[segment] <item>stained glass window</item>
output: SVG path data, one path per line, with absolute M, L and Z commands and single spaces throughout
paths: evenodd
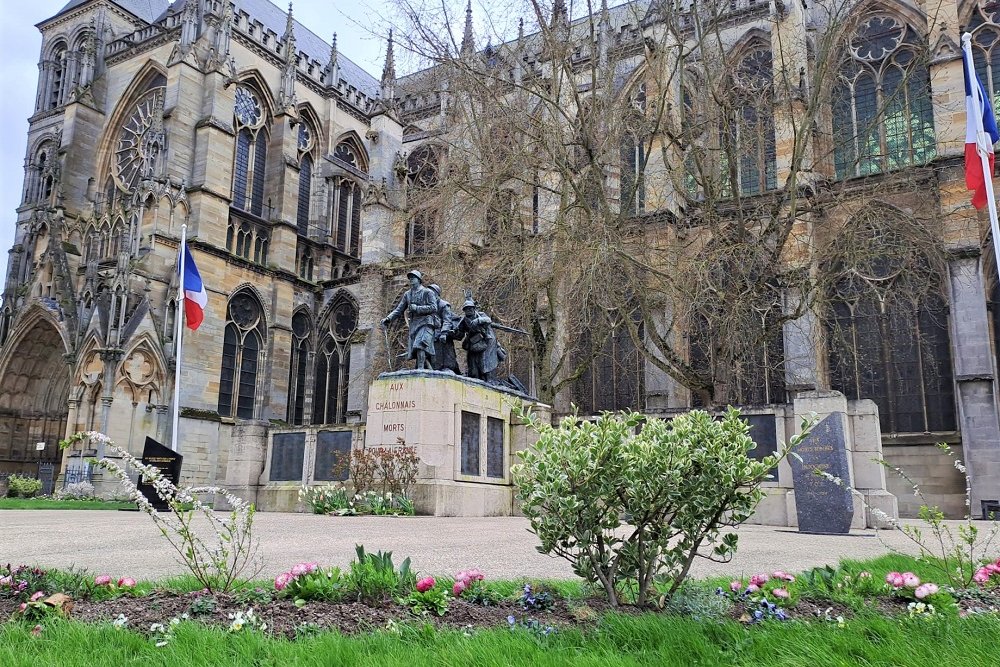
M 864 21 L 856 31 L 846 50 L 832 95 L 833 127 L 835 169 L 838 179 L 868 175 L 928 162 L 936 156 L 936 149 L 930 93 L 930 84 L 923 39 L 912 29 L 890 15 L 875 15 Z
M 246 86 L 239 86 L 236 90 L 234 108 L 234 127 L 237 134 L 234 156 L 232 205 L 236 208 L 260 217 L 263 213 L 264 183 L 268 137 L 264 127 L 265 114 L 256 94 Z
M 348 300 L 341 297 L 335 303 L 325 323 L 323 341 L 317 354 L 315 382 L 315 390 L 313 396 L 313 424 L 345 423 L 350 373 L 350 340 L 357 326 L 358 314 L 356 306 Z
M 263 315 L 263 309 L 257 299 L 247 291 L 242 291 L 231 297 L 227 310 L 227 322 L 224 334 L 222 364 L 219 392 L 218 411 L 221 416 L 254 419 L 256 411 L 256 395 L 259 368 L 261 364 L 266 336 L 266 326 Z

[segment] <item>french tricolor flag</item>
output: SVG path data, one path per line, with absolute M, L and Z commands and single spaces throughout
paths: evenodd
M 183 273 L 182 280 L 183 290 L 184 312 L 187 326 L 192 330 L 196 330 L 204 319 L 204 310 L 207 304 L 207 293 L 198 270 L 188 247 L 185 241 L 184 246 L 184 258 L 180 269 Z
M 987 205 L 987 176 L 984 172 L 981 154 L 985 154 L 988 160 L 989 178 L 994 174 L 994 145 L 1000 138 L 1000 134 L 989 98 L 975 71 L 970 39 L 963 39 L 963 57 L 967 120 L 965 151 L 965 169 L 967 189 L 974 191 L 972 203 L 978 210 Z

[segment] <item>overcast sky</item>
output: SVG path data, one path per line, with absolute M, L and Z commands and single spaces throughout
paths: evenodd
M 26 143 L 27 119 L 32 113 L 36 91 L 41 37 L 34 25 L 56 14 L 69 0 L 0 0 L 0 123 L 0 244 L 0 276 L 6 276 L 7 252 L 12 245 L 16 216 L 15 209 L 19 206 L 24 174 L 23 162 Z M 376 77 L 380 79 L 385 50 L 384 34 L 387 24 L 384 14 L 387 10 L 387 0 L 295 0 L 293 12 L 298 20 L 328 41 L 333 32 L 337 32 L 339 50 Z M 278 4 L 284 7 L 283 0 L 278 0 Z

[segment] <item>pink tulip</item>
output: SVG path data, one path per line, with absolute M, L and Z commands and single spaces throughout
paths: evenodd
M 135 586 L 136 582 L 134 578 L 128 577 L 123 577 L 118 580 L 117 585 L 123 588 L 131 588 Z
M 463 581 L 456 581 L 453 586 L 453 597 L 460 597 L 468 585 Z
M 293 577 L 301 576 L 308 573 L 308 569 L 305 563 L 296 564 L 291 570 L 291 573 Z
M 45 593 L 42 591 L 37 591 L 31 596 L 29 600 L 30 602 L 34 602 L 44 597 Z
M 987 583 L 990 578 L 989 572 L 984 567 L 977 570 L 973 577 L 973 581 L 979 584 L 983 584 Z
M 287 586 L 294 578 L 290 572 L 286 572 L 278 575 L 275 579 L 274 585 L 276 590 L 280 591 L 287 587 Z
M 772 593 L 775 597 L 783 599 L 788 599 L 790 596 L 789 592 L 783 588 L 777 588 L 772 591 Z
M 886 575 L 885 580 L 887 584 L 894 588 L 901 588 L 904 584 L 904 578 L 902 574 L 898 572 L 891 572 Z
M 416 588 L 418 592 L 423 593 L 433 588 L 436 583 L 433 577 L 427 577 L 417 581 Z
M 915 597 L 921 600 L 938 592 L 938 586 L 932 583 L 926 583 L 917 587 L 914 593 Z
M 1000 573 L 1000 566 L 995 563 L 990 563 L 984 566 L 988 574 L 992 575 L 995 574 Z
M 308 562 L 310 563 L 306 563 L 307 570 L 310 574 L 311 573 L 319 569 L 319 566 L 317 562 Z
M 729 587 L 731 591 L 736 592 L 740 591 L 742 588 L 742 582 L 738 580 L 734 580 L 730 582 Z
M 903 582 L 905 587 L 910 588 L 915 588 L 920 585 L 920 581 L 918 577 L 911 572 L 906 572 L 902 574 L 903 578 Z
M 770 578 L 767 574 L 763 573 L 753 575 L 750 579 L 750 583 L 751 585 L 759 587 L 768 582 Z
M 112 579 L 110 575 L 97 575 L 94 580 L 94 584 L 98 586 L 110 586 L 112 582 Z

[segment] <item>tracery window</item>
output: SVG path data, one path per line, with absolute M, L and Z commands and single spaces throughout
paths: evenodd
M 314 272 L 314 261 L 312 247 L 306 243 L 300 243 L 297 252 L 297 274 L 301 279 L 312 281 Z
M 877 14 L 863 21 L 850 41 L 838 74 L 838 79 L 832 93 L 833 126 L 835 170 L 839 179 L 888 171 L 915 164 L 924 164 L 935 157 L 936 151 L 925 44 L 914 29 L 890 15 Z
M 234 159 L 232 196 L 233 206 L 240 210 L 247 211 L 256 216 L 261 216 L 263 212 L 264 181 L 268 136 L 265 128 L 266 115 L 257 94 L 247 86 L 240 86 L 236 88 L 234 110 L 234 127 L 237 132 Z
M 313 424 L 345 423 L 350 373 L 350 340 L 357 327 L 358 319 L 358 310 L 351 301 L 341 298 L 333 307 L 324 327 L 325 330 L 318 348 L 316 362 L 315 389 L 313 393 Z
M 131 193 L 136 191 L 141 181 L 152 176 L 159 165 L 164 146 L 162 119 L 166 78 L 159 73 L 150 82 L 146 89 L 132 106 L 117 134 L 112 169 L 112 176 L 117 189 L 125 193 Z
M 308 315 L 302 311 L 294 313 L 292 320 L 292 356 L 290 365 L 288 402 L 287 411 L 287 420 L 290 425 L 303 425 L 307 377 L 307 373 L 310 351 L 310 335 L 312 327 Z
M 733 184 L 729 180 L 729 161 L 734 160 L 736 164 L 736 185 L 741 195 L 752 195 L 776 189 L 776 151 L 773 106 L 772 55 L 769 48 L 757 48 L 742 59 L 732 77 L 734 107 L 724 120 L 721 134 L 723 194 L 730 197 Z
M 842 392 L 850 399 L 871 399 L 879 406 L 882 433 L 954 431 L 956 426 L 947 308 L 931 272 L 917 270 L 906 262 L 908 253 L 901 251 L 900 238 L 890 226 L 891 221 L 870 214 L 850 223 L 844 235 L 851 234 L 856 239 L 869 238 L 868 251 L 861 256 L 846 256 L 835 264 L 833 269 L 838 278 L 827 296 L 829 305 L 825 322 L 832 388 Z
M 987 88 L 995 110 L 1000 102 L 1000 3 L 989 0 L 981 3 L 974 11 L 968 29 L 973 35 L 972 43 L 975 60 L 975 66 L 980 79 Z
M 221 416 L 253 419 L 256 414 L 256 400 L 259 370 L 263 360 L 266 337 L 266 325 L 263 308 L 258 300 L 249 291 L 240 291 L 230 299 L 227 309 L 227 322 L 224 335 L 221 374 L 220 378 L 218 411 Z
M 338 176 L 333 179 L 332 184 L 333 199 L 331 213 L 331 234 L 335 247 L 343 253 L 356 257 L 360 257 L 361 227 L 361 208 L 364 195 L 363 184 L 359 179 L 366 178 L 368 168 L 366 155 L 351 137 L 338 143 L 334 151 L 334 162 L 357 177 Z
M 266 264 L 269 247 L 269 232 L 265 226 L 240 217 L 235 215 L 230 215 L 227 231 L 226 244 L 227 250 L 235 255 L 258 264 Z
M 298 147 L 300 168 L 297 207 L 297 226 L 298 234 L 302 236 L 309 236 L 309 224 L 311 185 L 313 170 L 313 158 L 311 152 L 314 145 L 314 135 L 307 123 L 303 121 L 298 125 Z
M 595 414 L 603 411 L 640 410 L 644 409 L 644 361 L 633 341 L 625 323 L 619 322 L 606 333 L 606 338 L 598 351 L 590 348 L 600 342 L 593 340 L 591 331 L 603 330 L 603 325 L 585 329 L 582 334 L 579 355 L 593 355 L 588 368 L 574 384 L 574 403 L 580 410 L 581 414 Z M 632 316 L 641 330 L 640 314 L 636 311 Z
M 620 204 L 622 213 L 626 215 L 641 215 L 645 209 L 646 187 L 645 179 L 646 157 L 646 136 L 642 128 L 646 102 L 646 90 L 645 83 L 640 83 L 631 99 L 631 105 L 634 111 L 626 121 L 627 128 L 622 137 L 621 148 Z
M 407 158 L 408 173 L 407 178 L 409 203 L 413 212 L 405 230 L 405 254 L 410 255 L 420 255 L 430 253 L 435 242 L 440 213 L 437 206 L 435 188 L 439 181 L 440 158 L 438 149 L 432 145 L 425 144 L 413 151 Z

